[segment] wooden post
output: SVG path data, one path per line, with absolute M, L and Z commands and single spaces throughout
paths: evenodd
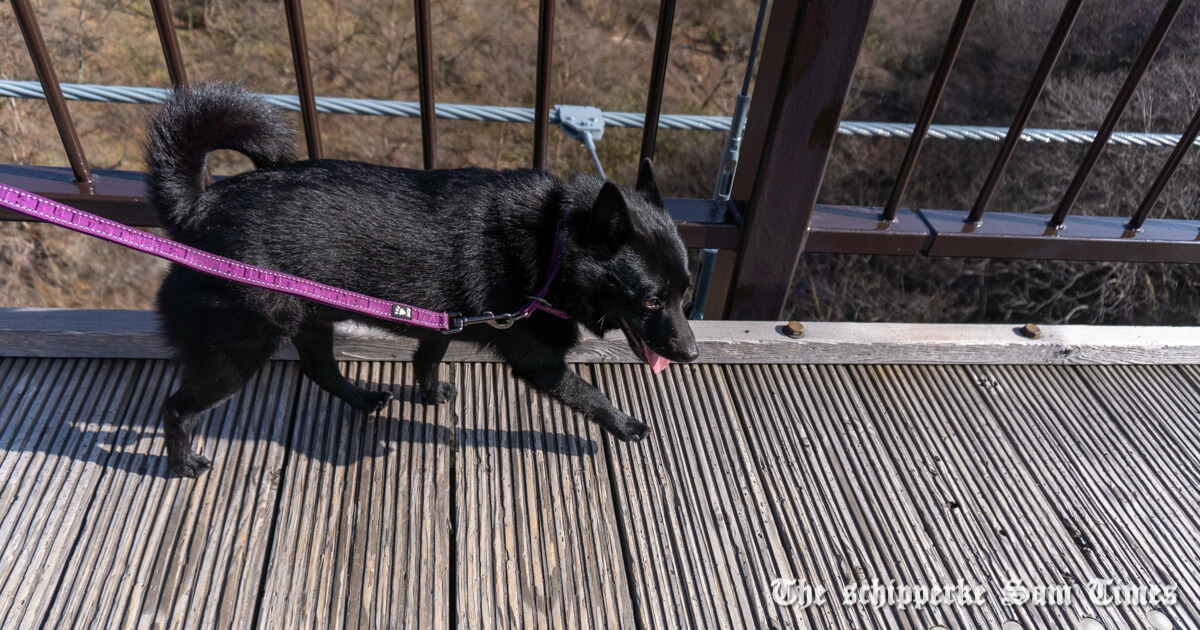
M 733 200 L 749 200 L 746 224 L 739 255 L 730 312 L 731 319 L 780 319 L 791 285 L 792 278 L 805 242 L 809 223 L 875 0 L 778 0 L 773 7 L 745 135 L 742 157 L 734 184 Z

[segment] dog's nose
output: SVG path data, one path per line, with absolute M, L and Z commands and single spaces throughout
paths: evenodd
M 678 361 L 683 362 L 691 362 L 696 360 L 700 354 L 695 343 L 692 343 L 685 347 L 677 350 Z

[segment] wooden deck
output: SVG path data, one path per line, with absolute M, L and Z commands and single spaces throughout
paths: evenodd
M 175 374 L 147 330 L 121 350 L 112 339 L 137 332 L 139 314 L 90 335 L 48 315 L 42 335 L 18 334 L 0 316 L 0 621 L 0 627 L 581 628 L 1200 628 L 1200 368 L 1195 365 L 894 365 L 861 356 L 851 364 L 751 363 L 754 348 L 734 348 L 717 363 L 672 366 L 656 378 L 644 366 L 618 362 L 578 362 L 573 367 L 654 430 L 642 444 L 622 444 L 511 378 L 504 365 L 457 355 L 445 372 L 462 394 L 439 408 L 414 404 L 410 363 L 376 358 L 345 361 L 342 368 L 353 380 L 392 389 L 397 400 L 377 416 L 358 415 L 301 377 L 295 361 L 273 360 L 241 394 L 214 410 L 197 429 L 197 449 L 214 460 L 214 469 L 197 480 L 174 479 L 167 470 L 157 412 Z M 981 588 L 980 601 L 949 605 L 854 605 L 842 601 L 845 586 L 957 585 Z M 1084 585 L 1097 578 L 1132 587 L 1174 589 L 1175 603 L 1093 604 Z M 1048 605 L 1004 604 L 1005 586 L 1018 577 L 1027 588 L 1066 586 L 1071 600 Z M 830 589 L 825 604 L 782 603 L 779 579 L 801 580 Z

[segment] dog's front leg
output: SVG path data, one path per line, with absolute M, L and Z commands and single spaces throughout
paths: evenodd
M 623 441 L 639 441 L 649 433 L 649 426 L 616 409 L 602 392 L 582 379 L 561 360 L 538 363 L 520 359 L 514 362 L 510 357 L 509 362 L 515 374 L 541 392 L 550 396 L 595 422 Z
M 424 404 L 441 404 L 454 398 L 456 394 L 453 384 L 438 380 L 438 366 L 444 357 L 450 342 L 449 337 L 439 334 L 421 338 L 413 359 L 416 378 Z

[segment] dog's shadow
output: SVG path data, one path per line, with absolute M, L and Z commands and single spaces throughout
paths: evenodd
M 199 453 L 217 462 L 215 466 L 232 466 L 232 449 L 260 452 L 248 446 L 247 441 L 272 441 L 288 451 L 288 455 L 335 466 L 356 466 L 365 459 L 394 455 L 402 444 L 463 449 L 504 449 L 540 452 L 567 457 L 595 456 L 599 447 L 593 439 L 562 432 L 519 427 L 502 429 L 485 426 L 497 422 L 496 418 L 477 417 L 472 428 L 456 426 L 455 401 L 427 406 L 415 386 L 357 382 L 362 387 L 392 391 L 393 401 L 382 410 L 371 414 L 355 410 L 303 378 L 294 384 L 291 400 L 282 395 L 264 401 L 248 388 L 205 413 L 195 429 L 193 441 Z M 160 417 L 156 407 L 143 405 L 141 411 L 128 409 L 116 419 L 119 426 L 108 425 L 89 436 L 85 423 L 72 423 L 83 439 L 93 437 L 99 448 L 92 450 L 94 459 L 106 466 L 138 475 L 167 478 L 176 477 L 167 464 Z M 529 409 L 524 418 L 538 416 L 539 409 Z M 153 442 L 149 449 L 138 446 L 146 440 Z M 420 456 L 415 449 L 402 449 L 412 456 Z M 225 458 L 215 454 L 218 449 L 225 449 Z M 159 398 L 164 400 L 169 391 L 163 390 Z M 540 424 L 526 420 L 517 424 Z

